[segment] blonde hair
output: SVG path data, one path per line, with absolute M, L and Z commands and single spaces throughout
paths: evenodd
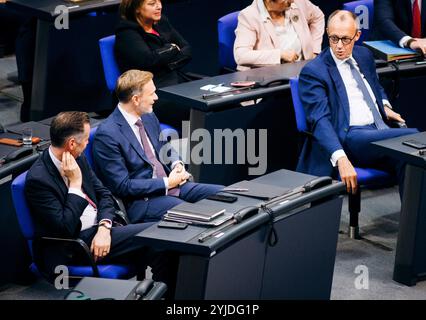
M 119 101 L 123 103 L 128 103 L 136 92 L 142 91 L 144 87 L 147 83 L 153 79 L 153 74 L 150 72 L 138 70 L 129 70 L 125 72 L 118 78 L 116 86 L 116 95 Z

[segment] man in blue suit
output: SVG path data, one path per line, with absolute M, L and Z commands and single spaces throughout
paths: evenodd
M 167 141 L 160 141 L 160 124 L 153 111 L 153 105 L 158 98 L 153 80 L 153 75 L 149 72 L 130 70 L 121 75 L 117 82 L 116 92 L 119 102 L 118 106 L 113 112 L 97 129 L 93 144 L 93 152 L 96 169 L 101 179 L 110 190 L 124 201 L 130 221 L 133 223 L 159 220 L 167 210 L 184 201 L 195 202 L 220 191 L 224 186 L 187 182 L 190 177 L 178 155 Z
M 378 40 L 387 39 L 402 47 L 406 47 L 415 50 L 420 50 L 426 55 L 426 0 L 374 0 L 374 33 L 373 38 Z
M 301 72 L 299 82 L 299 95 L 305 109 L 308 123 L 313 136 L 305 141 L 298 165 L 298 171 L 320 176 L 325 175 L 332 175 L 336 165 L 342 181 L 346 184 L 348 192 L 356 193 L 357 185 L 357 179 L 354 165 L 362 167 L 374 167 L 391 172 L 396 174 L 402 187 L 404 163 L 382 156 L 372 147 L 371 142 L 404 135 L 415 133 L 417 129 L 399 128 L 389 128 L 387 122 L 392 121 L 404 122 L 401 116 L 393 111 L 384 91 L 378 81 L 374 60 L 370 51 L 363 47 L 354 46 L 354 42 L 360 38 L 360 32 L 357 27 L 356 16 L 350 12 L 342 10 L 337 10 L 330 15 L 327 25 L 327 33 L 329 38 L 330 48 L 325 49 L 318 57 L 306 65 Z

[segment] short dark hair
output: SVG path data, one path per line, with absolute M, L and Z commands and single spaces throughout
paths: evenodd
M 139 91 L 142 91 L 144 86 L 153 79 L 153 75 L 151 72 L 132 69 L 134 70 L 129 70 L 125 72 L 118 78 L 115 91 L 119 102 L 128 103 L 131 99 L 134 94 Z
M 355 22 L 357 24 L 357 28 L 358 28 L 357 15 L 351 11 L 343 10 L 338 9 L 331 13 L 327 21 L 327 28 L 328 28 L 331 21 L 336 15 L 341 14 L 340 19 L 340 21 L 345 21 L 348 16 L 352 18 Z
M 86 123 L 90 123 L 90 118 L 86 112 L 74 111 L 70 111 L 68 112 L 62 112 L 57 115 L 51 122 L 50 131 L 51 145 L 55 147 L 62 147 L 67 139 L 71 136 L 84 133 L 84 126 Z
M 119 8 L 121 17 L 126 20 L 135 21 L 137 21 L 136 16 L 136 10 L 147 0 L 122 0 Z

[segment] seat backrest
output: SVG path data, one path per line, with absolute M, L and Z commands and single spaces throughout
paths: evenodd
M 363 17 L 365 19 L 361 19 L 360 29 L 362 32 L 360 39 L 355 43 L 358 45 L 362 45 L 362 42 L 368 40 L 368 36 L 370 31 L 373 27 L 374 13 L 374 0 L 361 0 L 357 1 L 348 2 L 343 4 L 343 9 L 350 11 L 354 13 L 359 17 Z M 369 18 L 366 22 L 365 18 Z
M 219 61 L 221 68 L 236 69 L 237 64 L 236 64 L 233 53 L 233 48 L 235 40 L 235 29 L 237 28 L 239 11 L 237 11 L 228 14 L 222 17 L 218 21 L 218 32 L 219 54 Z
M 103 64 L 104 74 L 106 82 L 108 88 L 111 92 L 115 90 L 117 78 L 121 75 L 116 61 L 114 52 L 115 40 L 115 35 L 114 35 L 99 39 L 99 44 L 102 62 Z
M 24 237 L 27 241 L 31 255 L 32 257 L 32 241 L 34 238 L 35 231 L 33 219 L 32 218 L 30 212 L 25 195 L 25 187 L 27 172 L 29 171 L 25 171 L 13 180 L 11 187 L 12 197 L 13 202 L 15 209 L 18 222 L 22 233 Z
M 98 127 L 92 127 L 90 131 L 89 140 L 87 145 L 84 151 L 85 156 L 89 164 L 92 168 L 94 170 L 93 148 L 93 141 L 97 128 Z
M 298 86 L 299 82 L 299 78 L 291 78 L 290 80 L 291 96 L 292 94 L 293 105 L 295 113 L 296 121 L 297 128 L 299 132 L 306 132 L 307 130 L 307 125 L 305 111 L 301 102 L 299 95 Z

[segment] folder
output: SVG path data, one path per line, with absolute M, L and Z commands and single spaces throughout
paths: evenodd
M 380 41 L 365 41 L 363 44 L 372 51 L 375 57 L 383 60 L 390 61 L 409 59 L 420 57 L 420 53 L 414 50 L 407 48 L 402 48 L 397 45 L 389 40 L 382 40 Z
M 202 203 L 190 203 L 184 202 L 172 208 L 167 211 L 167 216 L 170 217 L 180 218 L 199 221 L 211 221 L 225 212 L 225 209 L 221 208 L 216 205 L 215 206 L 209 205 Z

